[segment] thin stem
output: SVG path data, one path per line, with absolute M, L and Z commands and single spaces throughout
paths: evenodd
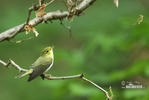
M 11 63 L 12 66 L 18 70 L 20 71 L 18 72 L 25 72 L 29 70 L 22 68 L 13 61 L 14 60 L 9 59 L 8 63 L 3 62 L 5 61 L 0 60 L 0 64 L 1 64 L 6 67 L 8 67 Z
M 26 25 L 30 24 L 29 23 L 31 14 L 34 9 L 34 11 L 39 10 L 37 9 L 41 6 L 37 6 L 34 4 L 33 6 L 29 8 L 28 13 L 27 20 L 26 21 Z M 42 2 L 41 3 L 42 5 Z M 40 5 L 40 4 L 39 3 L 39 5 Z
M 26 25 L 28 25 L 30 19 L 31 13 L 31 12 L 34 10 L 29 8 L 27 19 L 26 21 Z
M 91 84 L 100 90 L 106 95 L 107 99 L 107 100 L 111 100 L 112 98 L 111 99 L 107 91 L 95 83 L 90 80 L 89 80 L 83 76 L 85 75 L 83 74 L 81 74 L 70 76 L 57 77 L 49 75 L 50 74 L 46 74 L 45 77 L 46 79 L 51 80 L 62 80 L 71 79 L 80 78 L 85 81 Z
M 82 81 L 83 80 L 93 85 L 100 90 L 103 91 L 106 96 L 108 100 L 110 100 L 110 96 L 109 96 L 108 92 L 98 85 L 90 80 L 86 79 L 88 78 L 82 77 Z
M 81 78 L 82 74 L 75 75 L 71 76 L 64 76 L 58 77 L 52 76 L 48 74 L 45 74 L 45 78 L 49 80 L 64 80 L 68 79 Z
M 46 3 L 46 7 L 47 6 L 54 2 L 56 0 L 51 0 L 50 2 Z

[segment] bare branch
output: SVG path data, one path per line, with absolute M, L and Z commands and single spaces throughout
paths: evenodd
M 12 66 L 18 70 L 20 71 L 18 72 L 25 72 L 29 70 L 22 68 L 13 61 L 14 60 L 9 59 L 8 63 L 3 62 L 5 61 L 0 60 L 0 64 L 1 64 L 6 67 L 8 67 L 11 63 Z
M 72 79 L 79 78 L 91 84 L 100 90 L 106 95 L 107 99 L 108 100 L 112 100 L 112 97 L 110 97 L 107 91 L 95 83 L 90 80 L 89 80 L 83 76 L 85 75 L 83 74 L 74 75 L 70 76 L 66 76 L 58 77 L 52 76 L 49 74 L 45 74 L 44 77 L 45 78 L 49 80 L 63 80 Z M 8 61 L 8 63 L 3 62 L 5 61 L 0 60 L 0 64 L 1 64 L 6 67 L 8 67 L 10 64 L 14 66 L 12 67 L 14 67 L 21 72 L 25 72 L 29 70 L 25 69 L 22 68 L 13 61 L 11 60 Z
M 46 3 L 46 7 L 47 6 L 54 2 L 54 0 L 49 1 L 51 2 Z
M 33 10 L 33 8 L 35 8 L 36 5 L 32 5 L 34 6 L 30 8 L 29 9 L 27 18 L 26 23 L 27 26 L 28 24 L 30 19 L 31 13 Z
M 83 75 L 84 74 L 80 74 L 71 76 L 66 76 L 58 77 L 52 76 L 49 74 L 45 74 L 44 77 L 49 80 L 64 80 L 77 78 L 81 78 Z
M 90 80 L 89 80 L 84 77 L 82 77 L 82 80 L 86 81 L 91 84 L 93 85 L 100 90 L 103 91 L 106 96 L 108 100 L 110 100 L 110 96 L 109 96 L 108 92 L 98 85 Z
M 88 79 L 84 77 L 84 74 L 80 74 L 71 76 L 67 76 L 59 77 L 52 76 L 48 74 L 46 74 L 45 77 L 46 79 L 51 80 L 64 80 L 69 79 L 80 78 L 85 81 L 91 84 L 100 90 L 106 95 L 107 99 L 107 100 L 111 100 L 113 99 L 109 96 L 108 92 L 98 85 L 90 80 L 88 80 Z
M 28 23 L 33 26 L 35 26 L 42 22 L 43 21 L 47 21 L 60 19 L 67 18 L 65 17 L 69 16 L 69 12 L 67 11 L 53 11 L 55 12 L 50 12 L 46 14 L 46 15 L 41 18 L 35 18 L 28 22 L 26 22 L 20 25 L 14 27 L 5 31 L 0 34 L 0 42 L 5 40 L 9 40 L 9 39 L 14 37 L 15 36 L 19 33 L 25 31 L 24 29 L 24 25 L 27 23 Z M 94 2 L 97 0 L 83 0 L 80 4 L 75 7 L 74 7 L 73 11 L 75 12 L 74 15 L 78 15 L 77 16 L 87 8 Z M 36 8 L 32 7 L 31 6 L 30 10 L 37 9 L 40 7 L 38 5 Z M 28 21 L 28 18 L 27 19 Z
M 97 0 L 83 0 L 80 4 L 76 6 L 73 10 L 77 10 L 76 11 L 75 15 L 79 15 L 81 13 L 92 4 Z

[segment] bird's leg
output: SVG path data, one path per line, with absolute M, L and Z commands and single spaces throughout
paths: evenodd
M 43 81 L 45 77 L 45 74 L 41 74 L 40 76 L 42 79 Z

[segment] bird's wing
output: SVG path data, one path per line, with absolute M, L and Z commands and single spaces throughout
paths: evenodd
M 31 65 L 31 69 L 32 67 L 33 69 L 37 67 L 43 66 L 46 65 L 44 66 L 49 65 L 52 63 L 52 59 L 45 59 L 45 58 L 41 56 Z
M 36 68 L 34 67 L 39 66 L 41 61 L 40 62 L 41 58 L 40 56 L 30 67 L 32 68 Z
M 29 78 L 28 81 L 31 81 L 32 80 L 43 73 L 48 69 L 49 69 L 49 67 L 52 63 L 52 59 L 46 59 L 42 57 L 40 57 L 32 64 L 31 68 L 33 69 L 33 72 L 31 73 Z

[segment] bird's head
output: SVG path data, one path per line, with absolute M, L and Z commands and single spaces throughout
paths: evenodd
M 41 53 L 41 56 L 53 57 L 53 50 L 54 46 L 50 46 L 45 48 L 44 48 Z

